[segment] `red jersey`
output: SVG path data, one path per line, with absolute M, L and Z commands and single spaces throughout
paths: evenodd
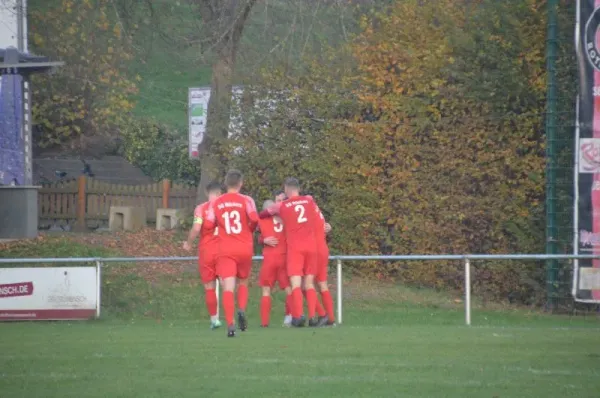
M 216 245 L 218 241 L 218 228 L 208 229 L 205 221 L 207 218 L 211 203 L 210 202 L 206 202 L 197 206 L 194 211 L 194 224 L 201 224 L 199 248 L 202 251 L 217 249 Z
M 262 244 L 264 239 L 268 237 L 274 237 L 278 239 L 279 243 L 274 247 L 268 245 L 264 245 L 263 254 L 285 254 L 287 250 L 286 243 L 286 239 L 284 230 L 284 226 L 280 218 L 275 216 L 259 220 L 260 236 L 258 241 Z
M 220 248 L 228 251 L 236 251 L 239 249 L 253 249 L 253 232 L 258 222 L 258 217 L 255 205 L 254 200 L 248 196 L 237 193 L 226 193 L 215 200 L 210 207 L 207 217 L 206 225 L 210 230 L 218 226 L 218 236 Z
M 279 215 L 282 220 L 285 227 L 286 240 L 289 248 L 295 247 L 310 248 L 315 247 L 316 242 L 315 237 L 315 229 L 317 226 L 317 206 L 311 196 L 297 196 L 275 204 L 260 214 L 262 218 L 268 217 L 270 215 Z
M 318 207 L 316 207 L 317 216 L 316 219 L 315 238 L 318 246 L 327 246 L 327 242 L 325 230 L 325 224 L 326 222 L 322 213 Z

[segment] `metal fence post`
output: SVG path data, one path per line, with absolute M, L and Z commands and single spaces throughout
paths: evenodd
M 102 262 L 98 260 L 96 262 L 96 270 L 97 274 L 96 283 L 96 319 L 100 318 L 101 308 L 101 289 L 102 285 L 101 280 L 102 266 Z
M 546 69 L 547 75 L 546 116 L 546 254 L 557 254 L 557 225 L 556 202 L 557 156 L 557 89 L 556 64 L 558 45 L 557 16 L 558 0 L 548 0 L 547 5 L 547 13 Z M 555 259 L 548 259 L 546 263 L 546 277 L 547 303 L 548 309 L 553 310 L 556 304 L 556 286 L 558 263 Z
M 465 283 L 465 322 L 467 326 L 471 326 L 471 270 L 470 261 L 467 256 L 464 261 Z
M 337 258 L 337 323 L 341 325 L 342 323 L 342 296 L 343 298 L 342 291 L 342 262 L 340 258 Z

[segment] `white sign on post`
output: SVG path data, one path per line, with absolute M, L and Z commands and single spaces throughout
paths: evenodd
M 206 128 L 208 109 L 208 105 L 211 95 L 211 91 L 210 87 L 199 87 L 195 88 L 189 88 L 188 103 L 188 115 L 189 133 L 188 137 L 189 147 L 189 155 L 191 159 L 195 159 L 199 158 L 198 147 L 202 142 L 206 133 Z M 235 114 L 235 107 L 232 106 L 232 114 L 230 118 L 229 138 L 233 133 L 237 129 L 241 128 L 241 122 Z M 232 98 L 233 104 L 238 106 L 244 89 L 240 86 L 234 86 L 232 89 Z
M 188 111 L 189 133 L 189 154 L 190 158 L 195 159 L 199 158 L 198 147 L 203 141 L 206 130 L 206 125 L 208 108 L 208 104 L 210 97 L 210 87 L 203 87 L 199 88 L 189 88 Z
M 81 320 L 93 318 L 99 316 L 100 300 L 100 283 L 99 267 L 64 267 L 62 268 L 0 268 L 0 321 L 21 320 Z

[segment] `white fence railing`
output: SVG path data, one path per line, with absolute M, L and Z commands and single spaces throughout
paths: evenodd
M 464 265 L 464 286 L 465 296 L 464 300 L 465 310 L 465 325 L 471 325 L 471 262 L 477 260 L 564 260 L 587 259 L 600 259 L 600 255 L 561 255 L 539 254 L 512 254 L 502 255 L 471 254 L 467 255 L 348 255 L 330 256 L 330 260 L 336 261 L 337 301 L 337 323 L 342 324 L 343 307 L 342 303 L 343 299 L 342 269 L 343 261 L 364 261 L 373 260 L 396 261 L 432 261 L 451 260 L 462 261 Z M 113 257 L 109 258 L 0 258 L 0 265 L 5 264 L 65 263 L 94 263 L 98 268 L 98 281 L 100 285 L 100 273 L 104 263 L 129 262 L 197 261 L 197 257 Z M 262 260 L 263 256 L 254 256 L 253 261 Z M 101 298 L 98 297 L 98 304 Z

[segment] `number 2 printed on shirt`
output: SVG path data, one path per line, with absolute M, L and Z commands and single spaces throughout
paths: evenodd
M 300 223 L 304 223 L 308 221 L 306 217 L 305 216 L 305 207 L 302 205 L 296 205 L 294 209 L 298 215 L 297 221 L 300 225 Z

